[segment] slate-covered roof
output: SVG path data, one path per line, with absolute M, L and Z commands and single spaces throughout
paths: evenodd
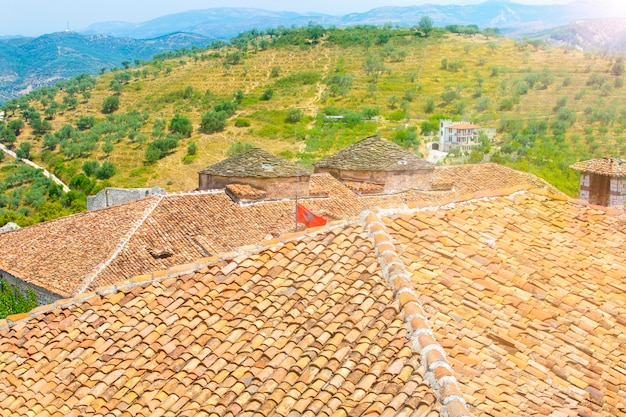
M 390 172 L 399 171 L 428 170 L 432 170 L 436 167 L 431 163 L 423 159 L 392 142 L 377 136 L 371 136 L 360 141 L 315 164 L 315 168 L 327 168 L 343 170 L 361 170 Z
M 577 162 L 569 167 L 582 172 L 586 172 L 601 175 L 615 177 L 626 177 L 626 160 L 622 159 L 612 158 L 605 157 L 607 158 L 598 158 L 590 160 Z
M 481 192 L 465 198 L 451 197 L 436 206 L 367 210 L 359 217 L 327 228 L 301 232 L 249 254 L 235 254 L 211 261 L 192 272 L 183 267 L 141 276 L 0 322 L 0 415 L 177 415 L 288 416 L 293 415 L 408 416 L 618 416 L 626 413 L 626 338 L 626 296 L 622 288 L 626 271 L 626 213 L 614 208 L 598 209 L 540 189 L 519 188 Z
M 70 216 L 11 232 L 0 234 L 0 264 L 0 268 L 22 279 L 61 295 L 68 296 L 112 284 L 121 279 L 182 264 L 192 263 L 201 258 L 209 258 L 221 253 L 236 251 L 248 251 L 262 241 L 271 241 L 275 237 L 295 231 L 294 201 L 275 201 L 238 205 L 222 190 L 214 191 L 159 195 L 113 207 Z M 453 191 L 428 193 L 414 190 L 387 196 L 359 196 L 328 174 L 315 174 L 311 176 L 310 193 L 323 197 L 300 200 L 304 206 L 330 220 L 343 219 L 356 216 L 366 208 L 383 205 L 433 205 L 446 198 L 484 190 L 515 186 L 552 188 L 536 177 L 493 164 L 468 166 L 438 167 L 433 175 L 455 184 Z
M 199 173 L 204 174 L 227 177 L 275 178 L 306 176 L 310 175 L 309 171 L 294 164 L 282 158 L 276 156 L 260 148 L 255 147 L 247 151 L 237 154 L 206 168 Z

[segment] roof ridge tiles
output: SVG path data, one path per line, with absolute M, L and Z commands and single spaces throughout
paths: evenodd
M 107 266 L 111 264 L 124 248 L 131 238 L 160 203 L 163 199 L 163 195 L 158 195 L 153 203 L 146 208 L 140 219 L 135 222 L 128 232 L 122 237 L 109 257 L 99 264 L 89 273 L 84 277 L 81 283 L 73 293 L 73 295 L 83 293 L 93 281 Z
M 412 346 L 412 350 L 421 356 L 421 362 L 426 371 L 425 377 L 429 382 L 438 400 L 442 405 L 442 415 L 449 417 L 467 417 L 471 416 L 459 387 L 458 382 L 446 357 L 445 350 L 437 340 L 426 319 L 426 313 L 410 280 L 411 275 L 395 249 L 392 238 L 379 215 L 371 210 L 365 210 L 361 215 L 364 226 L 374 244 L 382 274 L 394 291 L 395 297 L 398 301 L 405 324 L 409 332 L 408 337 Z M 448 371 L 445 375 L 434 370 L 443 367 Z M 384 250 L 379 250 L 379 245 L 384 245 Z M 389 275 L 393 273 L 393 280 Z
M 261 241 L 257 244 L 247 245 L 209 257 L 201 258 L 194 262 L 171 266 L 164 270 L 158 270 L 135 276 L 129 279 L 103 286 L 88 292 L 79 292 L 68 297 L 59 299 L 52 303 L 39 306 L 25 313 L 10 315 L 5 319 L 0 319 L 0 332 L 13 326 L 26 321 L 53 310 L 67 308 L 84 302 L 94 297 L 117 293 L 123 290 L 127 290 L 172 278 L 194 273 L 199 270 L 221 261 L 227 261 L 243 255 L 247 256 L 255 254 L 272 247 L 282 246 L 287 243 L 329 232 L 336 229 L 362 223 L 358 216 L 329 222 L 324 226 L 309 228 L 291 233 L 283 233 L 278 237 Z M 123 237 L 123 241 L 128 239 Z

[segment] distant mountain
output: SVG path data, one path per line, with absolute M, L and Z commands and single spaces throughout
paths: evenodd
M 279 12 L 250 8 L 217 8 L 191 11 L 163 16 L 143 23 L 107 22 L 94 24 L 81 33 L 69 32 L 56 33 L 35 38 L 0 38 L 0 103 L 25 91 L 85 72 L 95 74 L 103 67 L 120 66 L 123 60 L 148 59 L 159 52 L 193 46 L 206 46 L 214 39 L 229 39 L 244 31 L 280 27 L 303 26 L 313 22 L 324 26 L 381 25 L 388 23 L 404 27 L 415 26 L 423 16 L 431 17 L 436 26 L 475 24 L 481 28 L 496 27 L 503 33 L 514 37 L 528 36 L 541 32 L 542 36 L 556 38 L 563 42 L 583 47 L 588 44 L 597 47 L 608 43 L 599 41 L 579 41 L 577 36 L 601 38 L 602 27 L 571 26 L 551 32 L 548 30 L 583 19 L 616 17 L 620 6 L 609 0 L 577 0 L 564 5 L 524 5 L 505 0 L 490 0 L 483 3 L 468 5 L 427 5 L 404 7 L 381 7 L 362 13 L 354 13 L 341 16 L 311 13 Z M 623 42 L 618 40 L 611 48 L 624 51 Z
M 210 43 L 210 39 L 198 34 L 176 33 L 148 40 L 114 37 L 107 35 L 84 35 L 73 32 L 59 32 L 35 38 L 22 38 L 0 39 L 0 103 L 29 90 L 54 83 L 59 80 L 69 78 L 82 73 L 95 74 L 103 68 L 120 67 L 124 60 L 132 62 L 136 59 L 149 59 L 157 53 L 194 46 L 203 47 Z
M 532 38 L 537 38 L 546 40 L 550 43 L 557 46 L 569 46 L 574 47 L 580 50 L 605 51 L 612 53 L 626 52 L 626 18 L 620 19 L 588 19 L 576 21 L 571 24 L 556 28 L 543 31 L 532 36 Z
M 567 24 L 573 21 L 589 17 L 602 18 L 615 16 L 615 5 L 609 0 L 592 1 L 586 0 L 577 0 L 564 5 L 524 5 L 505 0 L 490 0 L 483 3 L 468 5 L 437 5 L 431 4 L 406 7 L 381 7 L 362 13 L 353 13 L 341 16 L 322 14 L 302 14 L 291 12 L 278 12 L 249 8 L 214 8 L 167 15 L 142 23 L 112 22 L 97 23 L 87 28 L 83 33 L 90 34 L 102 33 L 117 36 L 140 38 L 150 38 L 178 31 L 196 33 L 212 38 L 229 39 L 244 31 L 255 28 L 261 30 L 282 25 L 286 27 L 306 25 L 310 22 L 339 27 L 361 24 L 381 25 L 387 23 L 406 27 L 415 26 L 422 16 L 430 16 L 438 27 L 454 24 L 470 25 L 475 24 L 482 28 L 489 27 L 497 27 L 504 33 L 527 33 Z

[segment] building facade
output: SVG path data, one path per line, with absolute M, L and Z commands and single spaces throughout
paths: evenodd
M 596 205 L 605 206 L 614 206 L 626 204 L 626 160 L 613 158 L 599 158 L 591 160 L 579 162 L 570 166 L 570 168 L 581 172 L 580 183 L 580 199 Z
M 459 123 L 448 120 L 440 120 L 439 131 L 439 141 L 432 144 L 432 149 L 444 152 L 449 152 L 456 148 L 460 149 L 463 152 L 470 151 L 473 146 L 480 145 L 479 136 L 481 128 L 479 126 L 466 122 Z

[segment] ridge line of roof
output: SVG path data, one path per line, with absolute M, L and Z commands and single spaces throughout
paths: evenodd
M 365 210 L 361 215 L 362 220 L 374 247 L 379 265 L 382 271 L 382 276 L 392 289 L 399 304 L 404 323 L 408 332 L 407 337 L 412 346 L 412 351 L 420 355 L 422 364 L 425 369 L 425 378 L 429 383 L 442 407 L 442 415 L 450 417 L 471 417 L 470 413 L 452 368 L 446 357 L 445 351 L 436 338 L 428 322 L 427 315 L 412 284 L 412 275 L 407 269 L 405 264 L 397 252 L 391 236 L 378 214 L 371 210 Z
M 356 224 L 363 225 L 359 216 L 340 220 L 330 221 L 324 226 L 314 227 L 295 232 L 284 233 L 275 238 L 264 240 L 256 244 L 246 245 L 227 252 L 223 252 L 214 256 L 201 258 L 191 263 L 172 266 L 164 270 L 154 271 L 98 288 L 93 291 L 76 293 L 70 297 L 57 300 L 52 303 L 39 306 L 28 312 L 10 315 L 5 319 L 0 319 L 0 331 L 5 330 L 26 321 L 46 313 L 80 304 L 94 297 L 106 295 L 143 286 L 188 274 L 194 273 L 201 269 L 222 261 L 231 260 L 240 256 L 250 256 L 273 247 L 279 247 L 291 242 L 314 236 Z
M 82 294 L 99 274 L 118 256 L 132 237 L 145 221 L 148 217 L 156 208 L 165 197 L 162 195 L 158 195 L 154 203 L 149 206 L 144 212 L 139 220 L 136 221 L 130 229 L 120 240 L 116 245 L 115 248 L 109 257 L 92 269 L 92 271 L 85 275 L 81 283 L 72 295 L 77 294 Z

